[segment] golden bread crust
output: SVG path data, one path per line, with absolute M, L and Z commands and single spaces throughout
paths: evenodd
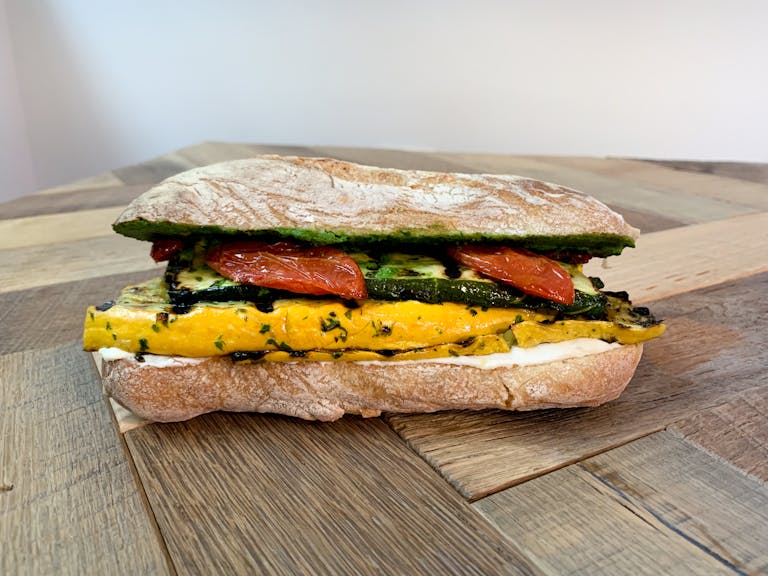
M 622 346 L 600 353 L 536 365 L 487 369 L 436 363 L 389 363 L 376 365 L 347 362 L 300 362 L 236 364 L 226 356 L 174 363 L 161 367 L 144 364 L 132 358 L 104 362 L 104 382 L 106 391 L 118 402 L 142 418 L 154 421 L 181 421 L 212 411 L 263 412 L 284 414 L 310 420 L 333 421 L 348 413 L 377 417 L 381 412 L 414 413 L 453 409 L 485 409 L 528 410 L 557 407 L 595 406 L 617 398 L 633 375 L 642 353 L 642 344 Z

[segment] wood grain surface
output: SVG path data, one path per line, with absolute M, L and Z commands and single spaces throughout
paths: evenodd
M 526 156 L 203 142 L 166 155 L 0 204 L 0 574 L 89 573 L 536 574 L 748 574 L 767 573 L 768 387 L 768 173 L 763 165 L 642 161 L 629 159 Z M 150 424 L 119 434 L 119 412 L 102 396 L 98 372 L 79 344 L 85 307 L 112 299 L 124 285 L 140 282 L 163 271 L 148 257 L 148 244 L 114 235 L 111 220 L 131 199 L 169 175 L 191 167 L 261 153 L 324 155 L 381 166 L 446 171 L 516 173 L 573 186 L 600 198 L 645 231 L 636 248 L 617 258 L 590 262 L 588 273 L 602 277 L 610 289 L 628 289 L 635 302 L 647 304 L 669 324 L 665 337 L 648 343 L 636 376 L 620 400 L 598 408 L 524 413 L 450 412 L 320 424 L 266 415 L 213 414 L 175 425 Z
M 156 270 L 152 269 L 144 272 L 122 274 L 56 283 L 46 283 L 40 286 L 17 291 L 5 292 L 0 291 L 0 324 L 3 328 L 3 336 L 0 340 L 0 354 L 45 348 L 81 340 L 85 314 L 83 302 L 102 303 L 112 299 L 117 295 L 122 287 L 147 280 L 156 275 Z
M 81 574 L 84 570 L 93 573 L 168 573 L 169 569 L 164 546 L 143 501 L 143 491 L 135 482 L 131 461 L 120 438 L 115 435 L 109 412 L 93 376 L 93 368 L 78 343 L 0 356 L 0 574 Z
M 592 261 L 585 266 L 585 273 L 602 278 L 608 290 L 628 290 L 635 303 L 643 303 L 749 276 L 768 272 L 768 212 L 759 212 L 716 221 L 696 224 L 641 236 L 635 249 L 626 251 L 618 258 Z
M 759 574 L 768 570 L 768 495 L 763 484 L 746 476 L 669 432 L 660 432 L 567 467 L 517 487 L 484 499 L 473 505 L 513 540 L 525 542 L 524 550 L 548 573 L 589 574 Z
M 732 180 L 757 182 L 764 185 L 768 184 L 768 163 L 745 163 L 730 161 L 694 161 L 657 159 L 659 160 L 637 159 L 657 167 L 665 167 L 686 173 L 697 173 L 727 177 L 729 180 L 725 187 L 727 188 Z
M 87 210 L 95 210 L 101 208 L 124 207 L 133 199 L 148 189 L 148 185 L 128 186 L 120 184 L 107 187 L 99 187 L 80 189 L 56 189 L 47 193 L 41 193 L 24 196 L 3 204 L 0 210 L 0 221 L 28 217 L 64 214 L 64 218 L 72 218 L 72 213 Z M 91 225 L 78 213 L 78 221 L 83 225 Z M 0 238 L 9 239 L 3 234 Z M 5 226 L 14 225 L 6 222 Z
M 736 466 L 746 473 L 754 476 L 764 482 L 768 482 L 768 428 L 764 425 L 768 418 L 768 394 L 763 385 L 755 389 L 730 397 L 724 402 L 706 410 L 698 411 L 687 417 L 674 422 L 669 428 L 682 434 L 689 440 Z
M 763 211 L 768 210 L 768 178 L 753 181 L 738 179 L 711 174 L 706 175 L 691 171 L 677 170 L 639 161 L 614 158 L 607 162 L 603 159 L 584 157 L 538 157 L 544 161 L 567 167 L 620 178 L 622 182 L 630 182 L 652 187 L 668 194 L 679 194 L 702 197 L 732 204 L 746 210 L 750 209 Z
M 125 435 L 178 573 L 342 574 L 530 574 L 536 571 L 498 531 L 490 525 L 440 479 L 428 465 L 420 459 L 380 420 L 346 419 L 334 424 L 309 423 L 281 417 L 213 414 L 186 423 L 146 426 L 129 432 Z

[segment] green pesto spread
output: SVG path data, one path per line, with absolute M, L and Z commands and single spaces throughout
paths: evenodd
M 182 224 L 164 221 L 156 222 L 134 220 L 115 224 L 113 229 L 122 235 L 148 241 L 160 238 L 200 236 L 234 236 L 268 240 L 289 239 L 301 241 L 316 245 L 329 245 L 342 246 L 349 250 L 385 245 L 395 248 L 420 245 L 424 246 L 444 244 L 479 243 L 502 243 L 506 245 L 522 247 L 539 252 L 553 252 L 564 251 L 589 254 L 595 257 L 604 257 L 620 254 L 625 247 L 634 247 L 634 241 L 631 237 L 615 234 L 595 234 L 552 236 L 517 236 L 486 234 L 470 234 L 436 228 L 405 229 L 392 233 L 373 233 L 359 234 L 343 231 L 324 229 L 317 230 L 286 228 L 247 231 L 217 226 L 203 226 Z

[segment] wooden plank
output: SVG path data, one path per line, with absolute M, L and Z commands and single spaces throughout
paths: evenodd
M 109 412 L 89 358 L 77 344 L 0 356 L 0 519 L 0 574 L 81 574 L 85 571 L 95 573 L 169 573 L 167 556 L 145 507 L 142 494 L 134 482 L 134 474 L 123 444 L 113 428 Z
M 60 213 L 0 220 L 0 236 L 3 240 L 0 245 L 3 250 L 89 239 L 101 236 L 109 236 L 114 235 L 111 225 L 123 210 L 124 206 L 79 211 L 76 217 L 78 224 L 73 226 L 73 215 L 69 213 Z
M 468 505 L 379 420 L 346 419 L 332 424 L 310 423 L 283 417 L 211 414 L 180 424 L 150 425 L 129 431 L 125 436 L 175 567 L 181 573 L 342 574 L 435 574 L 458 573 L 491 574 L 533 574 L 536 569 Z
M 619 178 L 631 183 L 661 189 L 671 194 L 682 194 L 719 200 L 736 205 L 749 207 L 761 211 L 768 210 L 768 178 L 763 184 L 716 175 L 676 170 L 647 162 L 616 158 L 606 159 L 583 157 L 531 157 L 553 164 Z
M 73 218 L 72 212 L 84 210 L 124 206 L 148 189 L 146 185 L 88 189 L 78 189 L 49 195 L 33 194 L 0 204 L 0 221 L 15 218 L 54 214 L 70 213 L 68 218 Z
M 609 290 L 627 290 L 636 303 L 646 302 L 768 271 L 768 211 L 668 230 L 640 236 L 635 249 L 624 251 L 620 257 L 595 260 L 585 266 L 585 272 L 589 275 L 601 277 Z
M 0 354 L 46 348 L 81 339 L 87 305 L 96 305 L 115 298 L 123 287 L 149 279 L 157 273 L 153 270 L 135 273 L 131 273 L 59 283 L 12 292 L 0 292 L 0 324 L 3 330 L 0 340 Z
M 766 184 L 768 181 L 768 163 L 755 163 L 720 161 L 696 161 L 674 160 L 644 159 L 635 159 L 637 160 L 667 167 L 675 170 L 717 175 L 737 179 Z
M 477 171 L 486 172 L 517 174 L 569 186 L 593 196 L 621 212 L 625 209 L 649 212 L 680 222 L 690 224 L 715 220 L 756 211 L 753 207 L 683 192 L 672 193 L 662 188 L 638 184 L 625 179 L 620 175 L 610 176 L 555 163 L 541 158 L 485 154 L 437 154 L 448 161 L 458 162 Z
M 768 384 L 768 349 L 765 345 L 765 335 L 768 331 L 768 274 L 680 295 L 655 303 L 653 309 L 669 326 L 663 338 L 646 343 L 644 355 L 633 380 L 618 400 L 593 409 L 552 410 L 524 413 L 489 411 L 386 416 L 390 425 L 468 499 L 476 499 L 659 430 L 671 423 L 715 406 L 743 392 L 757 390 Z
M 768 568 L 768 488 L 668 432 L 661 432 L 479 501 L 474 505 L 513 540 L 525 542 L 525 549 L 546 572 L 557 574 L 757 574 Z
M 267 145 L 221 142 L 203 142 L 198 144 L 180 149 L 177 154 L 200 166 L 233 159 L 248 158 L 260 154 L 269 154 L 311 156 L 313 152 L 308 148 L 300 146 L 276 145 Z
M 627 223 L 641 231 L 641 234 L 647 234 L 684 226 L 683 222 L 647 211 L 609 205 L 610 208 L 620 213 Z
M 149 256 L 150 244 L 116 234 L 112 234 L 108 236 L 0 251 L 0 294 L 10 292 L 124 273 L 154 270 L 159 276 L 164 270 L 164 264 L 156 264 Z M 19 274 L 17 270 L 25 270 L 25 274 Z
M 45 189 L 36 192 L 35 194 L 44 195 L 52 195 L 77 191 L 95 189 L 100 189 L 125 186 L 125 183 L 121 180 L 112 172 L 106 172 L 95 175 L 73 181 L 66 184 Z
M 126 184 L 131 185 L 151 185 L 156 184 L 169 177 L 189 169 L 196 167 L 195 163 L 191 162 L 186 158 L 175 153 L 168 153 L 143 162 L 132 165 L 119 168 L 112 171 L 116 177 Z
M 675 422 L 668 428 L 683 435 L 686 439 L 723 458 L 746 473 L 756 477 L 764 482 L 768 482 L 768 396 L 764 389 L 757 389 L 737 396 L 708 410 L 696 413 L 684 419 Z
M 388 168 L 430 170 L 444 172 L 477 172 L 471 168 L 460 163 L 456 163 L 450 158 L 425 152 L 369 148 L 356 148 L 329 146 L 313 146 L 311 149 L 315 155 L 326 156 L 342 160 Z

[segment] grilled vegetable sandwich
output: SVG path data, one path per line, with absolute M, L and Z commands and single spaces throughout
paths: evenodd
M 135 199 L 113 225 L 116 232 L 151 243 L 150 257 L 167 265 L 157 279 L 125 288 L 114 300 L 87 308 L 83 347 L 102 356 L 105 389 L 115 400 L 144 419 L 172 422 L 219 410 L 281 413 L 306 419 L 335 420 L 348 413 L 370 417 L 381 413 L 494 408 L 511 410 L 598 405 L 618 397 L 635 372 L 645 342 L 665 331 L 647 308 L 633 307 L 626 293 L 604 291 L 602 281 L 582 273 L 587 260 L 615 255 L 634 244 L 638 231 L 598 200 L 564 187 L 517 176 L 426 172 L 376 168 L 325 158 L 261 156 L 197 168 L 172 177 Z

